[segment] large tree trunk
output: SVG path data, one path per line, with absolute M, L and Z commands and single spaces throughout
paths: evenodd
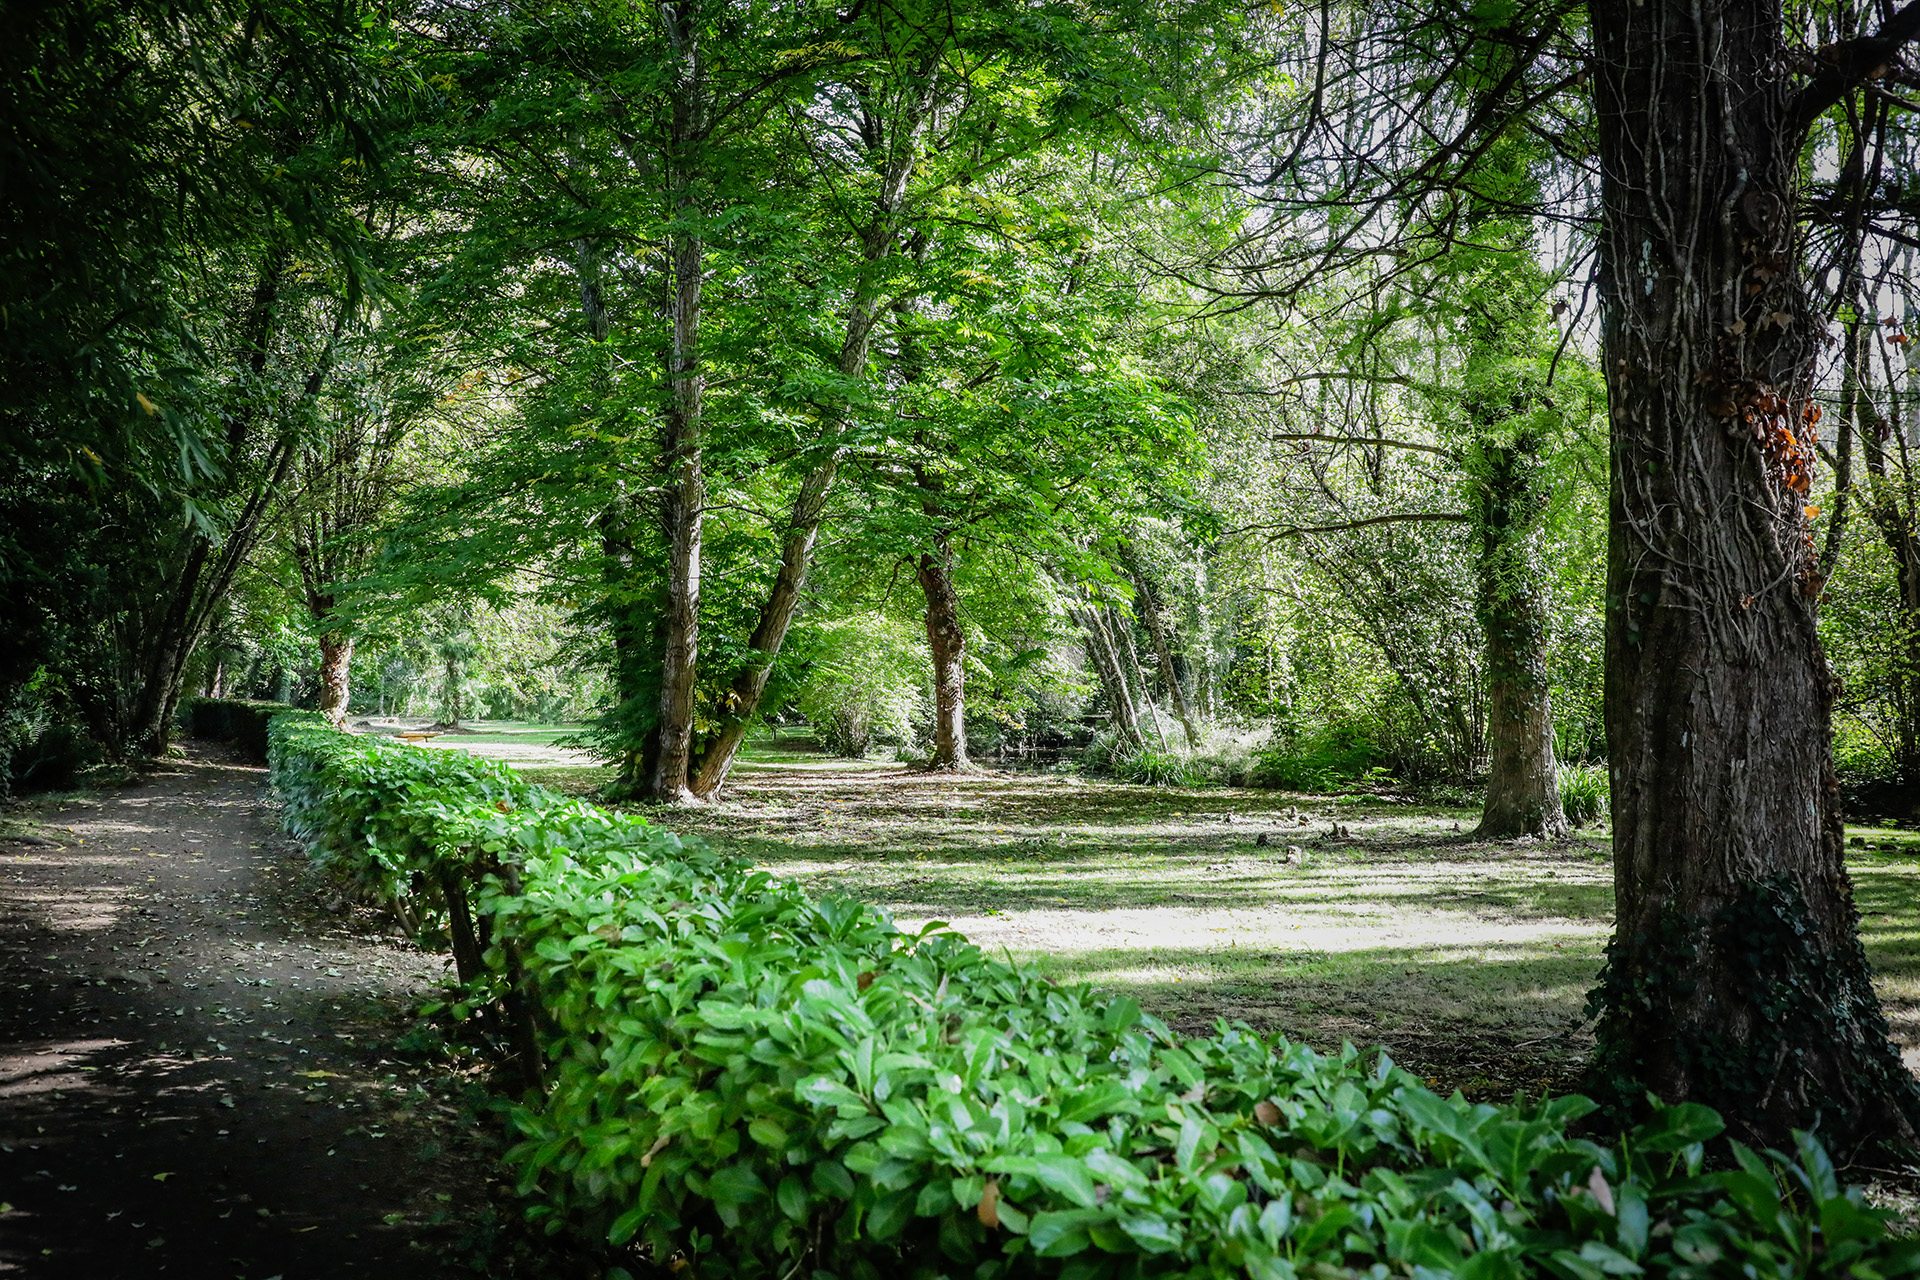
M 336 728 L 343 728 L 347 717 L 350 692 L 350 665 L 356 642 L 351 635 L 340 633 L 324 633 L 319 637 L 318 696 L 318 710 Z
M 665 459 L 668 481 L 663 511 L 669 544 L 668 587 L 663 623 L 657 732 L 658 746 L 646 793 L 649 800 L 684 803 L 696 800 L 690 785 L 698 647 L 705 492 L 701 438 L 703 379 L 697 353 L 702 262 L 700 241 L 688 236 L 676 252 L 673 350 L 671 356 L 672 399 Z
M 964 673 L 965 637 L 959 618 L 959 599 L 953 583 L 953 554 L 949 538 L 943 533 L 936 540 L 936 550 L 919 557 L 918 576 L 926 602 L 925 624 L 932 658 L 935 698 L 933 749 L 929 768 L 961 771 L 970 768 L 964 714 Z
M 1791 93 L 1779 0 L 1591 0 L 1604 205 L 1601 270 L 1612 442 L 1606 713 L 1612 770 L 1617 925 L 1601 987 L 1596 1084 L 1630 1108 L 1645 1092 L 1717 1106 L 1736 1138 L 1790 1148 L 1793 1128 L 1816 1129 L 1845 1160 L 1867 1145 L 1910 1146 L 1920 1123 L 1920 1095 L 1891 1044 L 1862 948 L 1842 844 L 1829 737 L 1833 685 L 1816 635 L 1814 602 L 1821 586 L 1804 508 L 1811 464 L 1809 387 L 1818 328 L 1798 276 L 1795 239 L 1796 167 L 1807 121 L 1820 104 Z
M 684 227 L 674 234 L 672 253 L 671 335 L 667 373 L 670 386 L 664 466 L 667 475 L 663 513 L 669 545 L 668 588 L 663 624 L 656 750 L 646 789 L 647 799 L 685 804 L 697 800 L 690 784 L 698 647 L 705 492 L 702 439 L 704 376 L 699 350 L 705 245 L 699 234 Z M 670 160 L 681 170 L 674 214 L 684 225 L 700 214 L 691 183 L 689 154 L 699 147 L 705 128 L 703 70 L 698 42 L 692 23 L 672 5 L 662 5 L 677 59 Z
M 1546 500 L 1537 455 L 1540 442 L 1524 432 L 1512 445 L 1483 446 L 1478 526 L 1481 537 L 1477 608 L 1485 639 L 1489 703 L 1489 774 L 1482 819 L 1476 833 L 1480 838 L 1532 837 L 1561 838 L 1569 831 L 1559 793 L 1546 654 L 1549 620 L 1537 525 Z

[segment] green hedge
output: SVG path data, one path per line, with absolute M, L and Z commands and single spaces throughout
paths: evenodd
M 823 900 L 647 825 L 528 785 L 493 763 L 335 733 L 309 715 L 275 721 L 273 763 L 290 827 L 324 858 L 428 932 L 445 931 L 531 1061 L 509 1159 L 534 1217 L 708 1277 L 1126 1277 L 1883 1276 L 1920 1274 L 1920 1246 L 1890 1239 L 1883 1217 L 1841 1186 L 1819 1145 L 1805 1139 L 1792 1158 L 1731 1148 L 1731 1167 L 1708 1168 L 1704 1145 L 1722 1130 L 1712 1111 L 1681 1105 L 1611 1146 L 1569 1132 L 1593 1107 L 1577 1096 L 1493 1106 L 1440 1097 L 1381 1055 L 1326 1055 L 1234 1025 L 1206 1038 L 1179 1038 L 1133 1003 L 993 958 L 941 926 L 903 934 L 880 911 L 842 899 Z
M 269 724 L 274 717 L 293 710 L 289 705 L 277 702 L 193 697 L 186 700 L 182 713 L 188 735 L 198 738 L 233 743 L 259 763 L 268 763 Z

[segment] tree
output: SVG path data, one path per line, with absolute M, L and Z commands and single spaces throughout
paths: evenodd
M 30 643 L 94 738 L 116 757 L 163 751 L 193 655 L 269 522 L 315 398 L 332 369 L 335 337 L 366 283 L 353 248 L 362 230 L 345 201 L 362 171 L 380 164 L 388 117 L 404 107 L 405 76 L 375 71 L 392 32 L 371 13 L 211 1 L 173 6 L 38 5 L 15 48 L 32 61 L 8 72 L 5 150 L 21 154 L 0 215 L 20 253 L 6 271 L 6 354 L 0 376 L 10 446 L 1 485 L 9 517 L 57 509 L 74 535 L 32 547 L 8 545 L 6 578 L 30 587 L 22 617 L 35 633 Z M 14 678 L 0 672 L 0 702 Z
M 1862 949 L 1844 855 L 1829 737 L 1833 687 L 1814 627 L 1821 578 L 1807 513 L 1817 412 L 1810 399 L 1819 327 L 1810 307 L 1795 235 L 1802 152 L 1811 124 L 1856 82 L 1888 64 L 1920 27 L 1920 4 L 1909 4 L 1875 35 L 1828 47 L 1801 81 L 1776 0 L 1710 0 L 1698 5 L 1591 0 L 1604 209 L 1600 276 L 1612 446 L 1607 663 L 1617 921 L 1601 990 L 1597 1074 L 1616 1098 L 1648 1091 L 1718 1106 L 1737 1137 L 1785 1146 L 1793 1128 L 1815 1129 L 1847 1156 L 1871 1145 L 1911 1146 L 1920 1135 L 1920 1093 L 1892 1047 Z
M 793 113 L 793 144 L 807 164 L 822 226 L 835 228 L 834 253 L 818 266 L 834 327 L 817 333 L 815 369 L 805 372 L 812 430 L 799 480 L 778 530 L 780 555 L 740 660 L 736 663 L 690 785 L 695 797 L 717 794 L 761 709 L 763 694 L 801 601 L 828 506 L 844 466 L 874 422 L 875 350 L 891 321 L 914 314 L 909 302 L 926 289 L 923 247 L 940 203 L 1062 137 L 1089 120 L 1092 89 L 1124 95 L 1138 86 L 1102 84 L 1095 73 L 1115 69 L 1099 56 L 1118 56 L 1115 48 L 1088 48 L 1089 23 L 1062 5 L 960 8 L 941 0 L 857 7 L 837 38 L 861 53 L 819 81 L 817 101 Z
M 351 695 L 351 667 L 360 623 L 341 607 L 341 585 L 362 575 L 371 563 L 382 522 L 398 504 L 404 448 L 436 389 L 415 365 L 406 341 L 370 322 L 354 334 L 341 384 L 321 405 L 315 430 L 297 449 L 283 523 L 285 539 L 318 650 L 318 710 L 338 726 L 344 724 Z

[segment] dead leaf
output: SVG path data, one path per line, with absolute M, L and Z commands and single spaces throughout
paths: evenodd
M 1000 1198 L 1000 1190 L 997 1180 L 989 1179 L 985 1184 L 977 1210 L 978 1220 L 985 1228 L 994 1229 L 999 1227 L 998 1205 Z
M 1255 1118 L 1261 1125 L 1272 1126 L 1278 1124 L 1282 1118 L 1282 1112 L 1273 1102 L 1264 1099 L 1256 1103 L 1253 1112 Z

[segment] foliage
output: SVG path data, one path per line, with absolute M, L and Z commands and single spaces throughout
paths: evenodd
M 916 729 L 930 707 L 925 664 L 921 654 L 925 642 L 906 623 L 881 613 L 863 613 L 815 624 L 799 639 L 804 663 L 793 700 L 824 746 L 838 755 L 860 758 L 876 744 L 912 747 L 918 736 Z
M 1910 1097 L 1913 1079 L 1888 1033 L 1856 931 L 1829 939 L 1816 926 L 1805 889 L 1785 872 L 1749 883 L 1737 896 L 1701 908 L 1669 901 L 1639 937 L 1616 930 L 1598 983 L 1588 996 L 1587 1015 L 1597 1020 L 1597 1048 L 1587 1070 L 1594 1091 L 1618 1123 L 1646 1113 L 1654 1097 L 1643 1089 L 1647 1056 L 1669 1052 L 1683 1064 L 1694 1097 L 1729 1112 L 1735 1132 L 1765 1131 L 1768 1108 L 1821 1115 L 1823 1134 L 1839 1149 L 1857 1153 L 1883 1143 Z M 1783 1090 L 1780 1064 L 1798 1044 L 1821 1044 L 1853 1058 L 1869 1106 L 1855 1111 L 1836 1106 L 1833 1096 L 1797 1097 Z M 1723 1027 L 1701 1027 L 1684 1016 L 1685 1001 L 1702 983 L 1714 987 L 1734 1007 L 1756 1010 L 1762 1015 L 1738 1037 Z M 1658 1044 L 1619 1032 L 1635 1024 L 1670 1028 Z
M 1285 786 L 1268 767 L 1271 734 L 1261 729 L 1243 729 L 1220 723 L 1207 724 L 1197 743 L 1190 745 L 1169 725 L 1165 745 L 1130 746 L 1109 729 L 1096 733 L 1079 758 L 1083 768 L 1115 778 L 1150 785 L 1187 786 Z
M 1608 769 L 1604 764 L 1575 764 L 1560 766 L 1558 783 L 1563 811 L 1569 822 L 1575 826 L 1583 826 L 1605 821 L 1610 811 L 1610 781 Z
M 1870 528 L 1862 528 L 1844 543 L 1820 616 L 1821 639 L 1841 686 L 1835 709 L 1835 766 L 1848 791 L 1868 793 L 1903 781 L 1911 785 L 1920 779 L 1903 777 L 1901 756 L 1916 732 L 1910 722 L 1916 680 L 1912 670 L 1919 647 L 1913 634 L 1917 621 L 1902 605 L 1899 567 L 1886 539 Z
M 1352 723 L 1288 737 L 1260 751 L 1253 776 L 1256 785 L 1308 792 L 1339 792 L 1378 776 L 1381 751 L 1365 728 Z
M 64 716 L 60 700 L 51 693 L 48 673 L 43 669 L 28 679 L 12 698 L 0 702 L 0 800 L 9 799 L 15 790 L 54 790 L 72 786 L 89 767 L 99 762 L 99 750 L 80 726 Z
M 0 78 L 0 158 L 11 177 L 0 196 L 0 432 L 0 591 L 11 604 L 0 624 L 0 705 L 42 666 L 63 708 L 110 755 L 163 749 L 187 666 L 284 487 L 288 450 L 310 424 L 311 403 L 332 364 L 340 328 L 379 288 L 359 248 L 374 218 L 368 205 L 411 76 L 391 60 L 390 27 L 361 4 L 110 3 L 59 0 L 17 11 Z
M 440 869 L 493 866 L 478 899 L 497 930 L 489 964 L 520 956 L 543 1023 L 548 1087 L 514 1109 L 521 1140 L 508 1155 L 537 1219 L 710 1274 L 772 1277 L 806 1265 L 833 1275 L 1139 1275 L 1290 1277 L 1321 1272 L 1499 1276 L 1920 1275 L 1920 1245 L 1890 1239 L 1885 1218 L 1840 1184 L 1818 1143 L 1803 1136 L 1793 1159 L 1732 1147 L 1733 1167 L 1709 1170 L 1705 1150 L 1723 1125 L 1700 1105 L 1661 1108 L 1612 1147 L 1569 1132 L 1593 1107 L 1577 1096 L 1493 1106 L 1440 1097 L 1386 1059 L 1347 1049 L 1332 1058 L 1231 1025 L 1211 1037 L 1179 1038 L 1134 1005 L 994 959 L 937 924 L 906 934 L 876 910 L 843 900 L 811 901 L 793 886 L 684 844 L 636 818 L 611 816 L 528 785 L 493 763 L 334 734 L 308 715 L 273 722 L 273 767 L 291 825 L 321 856 L 400 899 Z

